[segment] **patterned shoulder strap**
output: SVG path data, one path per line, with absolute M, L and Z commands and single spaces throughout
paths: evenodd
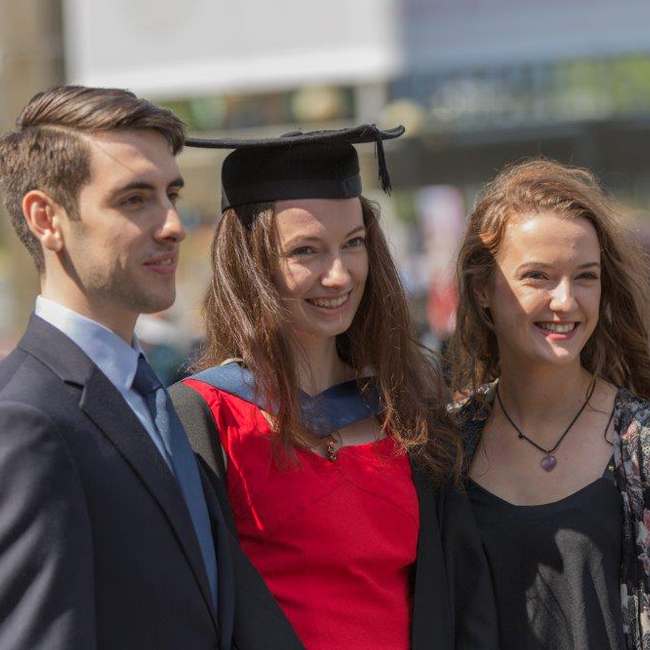
M 622 541 L 621 588 L 621 599 L 622 617 L 627 646 L 631 650 L 650 650 L 650 538 L 650 488 L 649 484 L 650 470 L 650 404 L 621 387 L 615 399 L 614 424 L 616 435 L 614 441 L 614 451 L 616 470 L 616 481 L 622 497 L 624 520 Z

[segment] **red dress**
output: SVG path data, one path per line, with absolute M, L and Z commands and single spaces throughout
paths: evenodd
M 183 382 L 200 393 L 213 412 L 227 458 L 227 488 L 242 549 L 257 568 L 307 650 L 407 650 L 410 646 L 412 579 L 419 529 L 419 507 L 407 456 L 395 456 L 396 444 L 392 439 L 341 448 L 334 463 L 308 450 L 297 450 L 297 461 L 280 466 L 271 457 L 270 426 L 258 406 L 195 379 Z

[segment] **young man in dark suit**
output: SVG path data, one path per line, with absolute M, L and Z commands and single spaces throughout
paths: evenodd
M 7 650 L 161 650 L 230 648 L 234 615 L 234 581 L 229 537 L 213 489 L 208 485 L 167 396 L 148 365 L 132 332 L 139 314 L 167 309 L 175 299 L 175 271 L 184 230 L 175 205 L 183 182 L 175 159 L 183 144 L 183 124 L 171 113 L 125 91 L 67 86 L 37 94 L 23 110 L 15 130 L 0 139 L 0 180 L 7 210 L 17 233 L 34 259 L 40 273 L 41 293 L 27 331 L 15 350 L 0 365 L 0 648 Z

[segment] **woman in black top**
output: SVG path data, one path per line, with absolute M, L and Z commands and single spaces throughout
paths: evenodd
M 459 305 L 457 329 L 449 351 L 454 386 L 461 399 L 458 411 L 466 439 L 468 490 L 491 569 L 497 603 L 501 650 L 526 650 L 535 648 L 613 650 L 650 648 L 650 599 L 648 592 L 650 565 L 650 492 L 647 481 L 650 474 L 650 366 L 646 310 L 650 302 L 645 261 L 633 238 L 628 236 L 591 173 L 549 161 L 534 161 L 513 166 L 495 178 L 474 210 L 459 257 Z

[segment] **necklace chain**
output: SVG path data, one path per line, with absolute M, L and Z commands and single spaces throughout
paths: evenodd
M 519 438 L 526 441 L 540 451 L 549 456 L 557 449 L 569 431 L 583 412 L 590 400 L 595 390 L 595 381 L 585 401 L 573 419 L 552 448 L 546 449 L 527 436 L 515 423 L 506 410 L 501 399 L 498 382 L 497 381 L 496 394 L 500 407 L 508 421 L 517 432 Z

